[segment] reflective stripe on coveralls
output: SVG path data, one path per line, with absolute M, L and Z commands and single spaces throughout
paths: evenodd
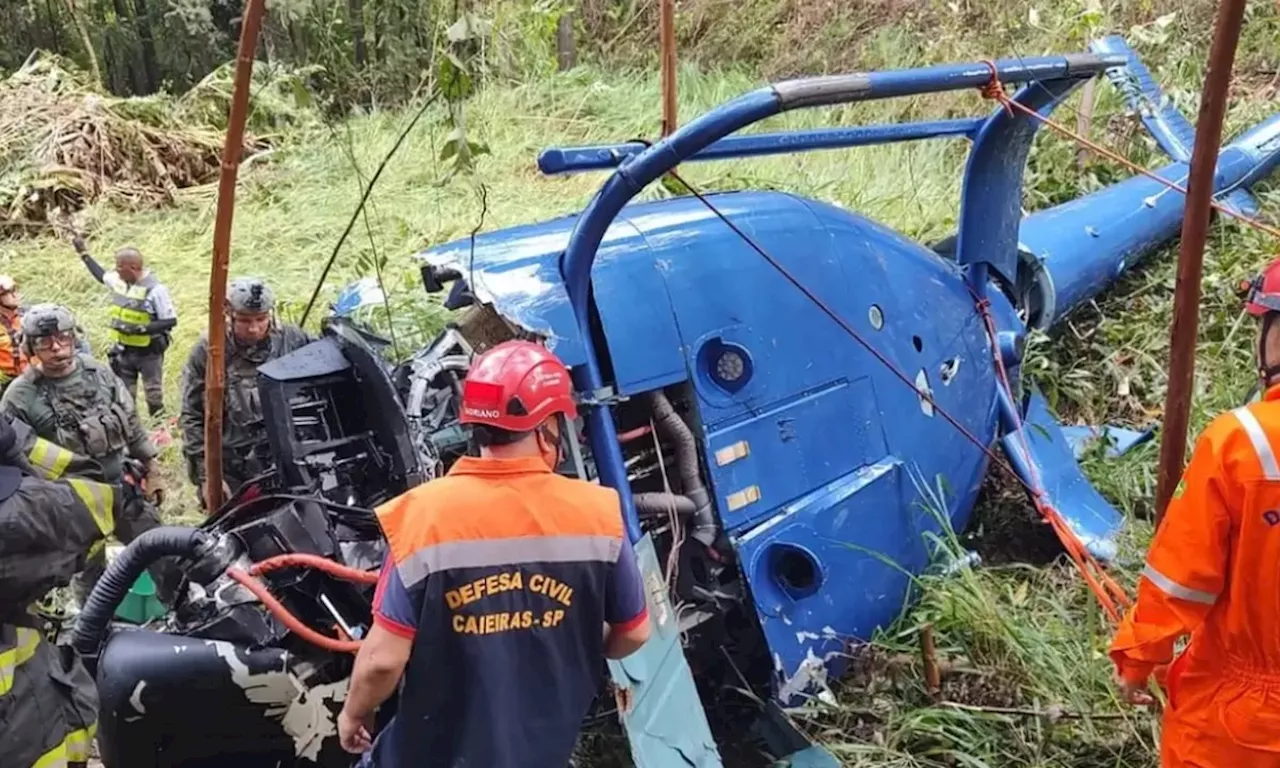
M 84 480 L 80 478 L 68 478 L 67 482 L 88 509 L 95 523 L 104 535 L 109 535 L 114 529 L 113 509 L 114 503 L 114 489 L 111 485 Z
M 15 700 L 9 705 L 22 711 L 9 710 L 6 727 L 23 728 L 35 726 L 35 722 L 26 722 L 18 715 L 29 714 L 46 718 L 40 724 L 46 726 L 56 722 L 73 723 L 92 714 L 92 709 L 83 713 L 77 704 L 50 697 L 62 695 L 57 684 L 51 686 L 48 681 L 56 679 L 59 683 L 74 679 L 78 683 L 92 685 L 91 679 L 84 673 L 84 677 L 53 678 L 50 664 L 57 664 L 53 647 L 34 628 L 9 626 L 0 631 L 0 648 L 11 646 L 0 652 L 0 705 L 10 695 Z M 43 746 L 28 744 L 17 755 L 8 754 L 2 764 L 19 768 L 65 768 L 72 764 L 82 764 L 88 761 L 96 728 L 96 720 L 85 727 L 50 734 L 59 741 L 51 745 L 46 741 Z M 5 638 L 17 638 L 11 643 L 6 643 Z M 39 755 L 29 762 L 34 754 Z
M 5 650 L 0 650 L 0 697 L 5 696 L 12 690 L 15 672 L 18 667 L 33 658 L 40 641 L 40 636 L 36 630 L 24 627 L 18 627 L 15 645 Z
M 73 731 L 56 747 L 43 755 L 33 764 L 31 768 L 65 768 L 72 763 L 86 763 L 90 755 L 90 747 L 96 733 L 96 724 L 88 728 Z
M 65 480 L 88 509 L 95 523 L 105 536 L 109 536 L 114 529 L 115 523 L 113 514 L 114 494 L 113 486 L 73 477 Z M 104 538 L 94 544 L 87 553 L 90 559 L 106 546 L 106 539 Z
M 48 480 L 56 480 L 60 478 L 75 456 L 72 452 L 50 441 L 37 437 L 32 448 L 28 454 L 28 460 L 39 475 Z
M 1280 385 L 1267 390 L 1261 402 L 1219 416 L 1199 437 L 1190 463 L 1150 547 L 1134 606 L 1117 631 L 1109 652 L 1121 676 L 1132 682 L 1145 682 L 1155 669 L 1173 660 L 1174 643 L 1190 633 L 1188 648 L 1170 665 L 1165 683 L 1170 701 L 1163 717 L 1161 765 L 1167 768 L 1280 768 L 1280 604 L 1274 596 L 1280 593 L 1280 468 L 1274 441 L 1280 438 Z
M 106 281 L 112 292 L 113 304 L 109 314 L 110 320 L 109 336 L 112 340 L 125 346 L 145 348 L 151 345 L 152 337 L 148 334 L 138 334 L 128 333 L 125 329 L 131 326 L 147 326 L 153 319 L 146 302 L 151 290 L 157 283 L 154 275 L 148 274 L 132 286 L 117 277 Z
M 27 475 L 13 493 L 0 501 L 0 609 L 0 677 L 0 764 L 6 768 L 52 768 L 84 764 L 89 758 L 98 703 L 94 680 L 69 646 L 56 646 L 45 639 L 36 621 L 24 608 L 54 586 L 66 583 L 84 562 L 84 553 L 112 531 L 104 528 L 115 516 L 115 510 L 98 505 L 119 503 L 113 488 L 86 480 L 53 482 Z
M 1280 468 L 1267 436 L 1257 419 L 1246 407 L 1236 408 L 1232 413 L 1240 421 L 1246 432 L 1262 467 L 1265 480 L 1274 481 L 1280 480 Z

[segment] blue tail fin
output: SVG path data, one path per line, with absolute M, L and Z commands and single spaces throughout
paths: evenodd
M 1112 35 L 1091 42 L 1090 47 L 1093 52 L 1101 54 L 1120 54 L 1128 57 L 1125 65 L 1107 71 L 1108 80 L 1122 93 L 1129 108 L 1136 112 L 1161 149 L 1177 162 L 1190 163 L 1195 137 L 1194 126 L 1163 93 L 1147 68 L 1142 63 L 1133 49 L 1120 36 Z M 1246 189 L 1238 188 L 1220 195 L 1219 202 L 1241 214 L 1254 217 L 1259 211 L 1258 202 Z

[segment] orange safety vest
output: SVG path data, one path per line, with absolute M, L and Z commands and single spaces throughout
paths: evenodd
M 1189 645 L 1168 670 L 1165 682 L 1169 701 L 1163 720 L 1162 767 L 1280 768 L 1280 459 L 1280 386 L 1272 386 L 1259 402 L 1220 416 L 1204 431 L 1148 552 L 1135 604 L 1119 628 L 1109 651 L 1120 675 L 1130 681 L 1146 681 L 1157 666 L 1171 662 L 1176 640 L 1190 633 Z
M 15 378 L 23 372 L 27 366 L 27 359 L 21 350 L 20 339 L 21 315 L 15 311 L 11 317 L 0 312 L 0 324 L 5 332 L 0 333 L 0 373 L 6 378 Z

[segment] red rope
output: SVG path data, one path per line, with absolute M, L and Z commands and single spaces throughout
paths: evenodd
M 1119 622 L 1122 613 L 1117 604 L 1127 608 L 1131 603 L 1129 596 L 1105 571 L 1103 567 L 1069 527 L 1059 512 L 1046 498 L 1037 466 L 1031 459 L 1031 452 L 1022 420 L 1015 407 L 1012 412 L 1021 453 L 1029 472 L 1032 501 L 1042 518 L 1050 525 L 1097 599 L 1113 622 Z M 991 343 L 998 381 L 1010 403 L 1014 402 L 1010 380 L 999 351 L 997 330 L 990 309 L 990 302 L 974 293 L 975 303 L 983 319 Z
M 1039 490 L 1034 490 L 1033 498 L 1042 515 L 1052 524 L 1096 595 L 1113 619 L 1117 617 L 1115 602 L 1126 607 L 1132 604 L 1124 590 L 1105 573 L 1095 559 L 1071 532 L 1057 511 L 1047 504 Z M 983 62 L 991 72 L 991 79 L 979 89 L 985 98 L 996 100 L 1012 115 L 1014 109 L 1033 118 L 1084 147 L 1160 184 L 1166 188 L 1187 195 L 1185 186 L 1157 175 L 1117 153 L 1070 130 L 1051 119 L 1009 97 L 1000 81 L 995 63 L 989 60 Z M 1209 203 L 1213 209 L 1250 227 L 1280 239 L 1280 230 L 1256 219 L 1230 209 L 1214 200 Z M 978 303 L 993 339 L 995 332 L 994 323 L 983 300 Z M 1002 362 L 997 353 L 996 362 L 1002 385 L 1008 389 L 1009 383 Z M 1032 485 L 1040 486 L 1035 465 L 1028 461 L 1032 476 Z M 1019 429 L 1022 451 L 1029 452 L 1024 431 Z M 1090 568 L 1096 569 L 1099 577 L 1096 581 L 1089 572 Z
M 1050 128 L 1094 152 L 1122 165 L 1133 171 L 1156 181 L 1167 188 L 1187 195 L 1187 190 L 1184 186 L 1159 176 L 1117 153 L 1086 138 L 1064 127 L 1041 113 L 1014 100 L 1008 95 L 999 79 L 997 66 L 992 60 L 986 60 L 982 62 L 991 71 L 991 80 L 978 88 L 984 97 L 1000 102 L 1010 114 L 1015 109 L 1039 121 Z M 1256 219 L 1230 209 L 1212 199 L 1210 205 L 1215 210 L 1246 225 L 1280 239 L 1280 229 L 1266 224 Z

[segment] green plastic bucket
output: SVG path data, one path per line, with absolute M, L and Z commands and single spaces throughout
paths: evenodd
M 155 586 L 148 572 L 144 571 L 131 587 L 128 593 L 116 611 L 116 617 L 122 620 L 137 624 L 141 624 L 165 614 L 165 608 L 161 602 L 156 596 Z

